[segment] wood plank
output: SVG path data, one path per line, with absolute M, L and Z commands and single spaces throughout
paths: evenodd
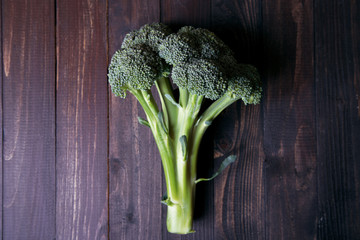
M 263 54 L 262 43 L 262 29 L 261 0 L 246 0 L 239 2 L 240 1 L 224 0 L 214 0 L 212 4 L 212 28 L 231 48 L 235 53 L 237 60 L 243 63 L 252 64 L 259 68 L 261 67 Z
M 315 114 L 315 104 L 313 50 L 313 0 L 298 1 L 279 0 L 263 2 L 263 25 L 265 52 L 265 71 L 266 89 L 264 103 L 264 149 L 266 163 L 265 167 L 266 209 L 266 239 L 316 239 L 316 214 L 317 204 L 316 183 L 317 179 Z
M 360 51 L 359 47 L 360 37 L 360 20 L 359 16 L 360 6 L 360 1 L 327 1 L 315 0 L 315 31 L 316 81 L 316 114 L 317 118 L 318 178 L 318 203 L 319 213 L 317 227 L 318 239 L 359 239 L 360 233 L 360 160 L 360 108 Z
M 3 166 L 4 162 L 3 149 L 3 99 L 3 64 L 1 64 L 0 69 L 0 130 L 1 134 L 0 141 L 0 154 L 1 158 L 0 171 L 0 218 L 0 233 L 3 233 L 3 223 L 2 225 L 3 219 Z M 2 11 L 0 11 L 0 32 L 3 33 L 2 28 Z M 2 49 L 2 41 L 0 41 L 0 49 Z M 0 1 L 0 7 L 2 10 L 2 1 Z M 0 55 L 0 59 L 2 59 L 2 52 L 1 50 Z M 1 38 L 2 36 L 4 34 L 1 34 Z
M 214 200 L 213 193 L 214 183 L 212 182 L 205 182 L 197 185 L 194 215 L 194 223 L 193 227 L 196 232 L 185 236 L 170 234 L 166 228 L 166 215 L 167 213 L 165 205 L 162 209 L 163 239 L 185 239 L 187 240 L 194 239 L 198 240 L 203 239 L 209 240 L 214 239 L 213 231 L 214 221 Z M 197 27 L 210 28 L 211 24 L 211 6 L 208 1 L 198 0 L 173 1 L 169 0 L 163 0 L 161 3 L 161 21 L 171 26 L 176 31 L 178 27 L 187 26 L 187 25 Z M 199 150 L 198 165 L 199 167 L 197 173 L 198 177 L 210 177 L 213 171 L 213 151 L 208 151 L 208 149 L 213 149 L 213 140 L 203 141 Z M 204 137 L 204 139 L 213 139 L 211 128 Z M 163 191 L 166 192 L 165 180 L 163 183 Z
M 229 154 L 236 154 L 238 158 L 236 163 L 229 167 L 225 175 L 215 180 L 215 203 L 216 208 L 215 239 L 264 239 L 265 233 L 265 204 L 264 197 L 263 168 L 264 157 L 263 150 L 262 114 L 261 105 L 253 106 L 244 106 L 240 101 L 228 108 L 216 123 L 215 156 L 220 158 Z M 239 62 L 252 64 L 261 69 L 263 51 L 261 40 L 262 35 L 261 28 L 262 21 L 261 10 L 261 1 L 228 1 L 216 0 L 212 5 L 212 19 L 214 29 L 234 51 Z
M 56 166 L 57 174 L 57 202 L 56 206 L 57 216 L 57 224 L 56 231 L 58 239 L 108 239 L 108 191 L 107 187 L 108 181 L 107 145 L 108 131 L 107 85 L 106 81 L 107 67 L 107 7 L 105 1 L 95 0 L 87 1 L 83 0 L 79 1 L 58 1 L 57 6 L 57 122 L 56 138 L 57 143 L 56 152 L 57 162 Z
M 174 27 L 180 27 L 188 25 L 191 26 L 209 28 L 211 23 L 210 18 L 211 5 L 208 1 L 200 0 L 184 0 L 180 1 L 162 0 L 161 3 L 161 21 L 165 23 Z
M 111 94 L 110 99 L 110 147 L 109 151 L 110 171 L 110 239 L 161 239 L 161 206 L 160 201 L 163 193 L 161 189 L 162 180 L 161 179 L 161 160 L 154 140 L 150 130 L 138 123 L 137 116 L 145 117 L 141 107 L 133 96 L 129 93 L 126 99 L 120 99 Z M 125 0 L 119 1 L 109 0 L 109 51 L 111 56 L 120 48 L 122 40 L 126 33 L 137 29 L 141 26 L 147 23 L 158 22 L 160 14 L 159 9 L 159 0 L 153 0 L 142 1 L 138 0 Z
M 3 103 L 3 148 L 3 227 L 2 238 L 7 239 L 55 239 L 55 234 L 55 32 L 54 28 L 55 24 L 54 5 L 52 1 L 35 0 L 31 1 L 25 0 L 21 2 L 9 0 L 2 2 L 3 26 L 2 32 L 3 48 Z

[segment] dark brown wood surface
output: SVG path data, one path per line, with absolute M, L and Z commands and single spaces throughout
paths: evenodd
M 108 99 L 106 78 L 107 54 L 107 12 L 106 3 L 102 1 L 58 1 L 56 8 L 57 16 L 56 42 L 57 56 L 57 62 L 56 121 L 56 223 L 56 239 L 108 239 L 108 169 L 107 162 L 108 146 L 107 142 L 108 136 Z
M 319 2 L 314 6 L 315 26 L 315 54 L 316 65 L 315 69 L 316 89 L 317 147 L 317 182 L 318 196 L 317 235 L 323 239 L 360 239 L 360 141 L 360 59 L 359 55 L 360 51 L 360 19 L 359 15 L 360 1 L 340 1 L 332 0 L 325 2 Z
M 317 163 L 316 152 L 315 109 L 316 105 L 313 52 L 314 47 L 313 14 L 313 1 L 268 1 L 263 4 L 264 17 L 263 21 L 265 54 L 264 71 L 267 81 L 264 105 L 264 140 L 266 192 L 266 223 L 282 222 L 277 226 L 272 224 L 266 228 L 266 235 L 274 239 L 313 239 L 316 233 L 317 221 L 317 196 L 316 179 Z
M 55 67 L 55 15 L 53 2 L 47 2 L 40 0 L 30 1 L 7 1 L 2 1 L 2 63 L 3 67 L 2 82 L 2 102 L 3 110 L 2 114 L 3 138 L 2 172 L 3 176 L 2 188 L 3 198 L 2 235 L 3 239 L 52 239 L 56 236 L 55 232 L 55 198 L 56 194 L 55 187 L 55 102 L 55 78 L 56 74 Z
M 3 137 L 1 137 L 0 144 L 0 154 L 2 161 L 1 159 L 0 170 L 0 202 L 1 206 L 0 211 L 0 232 L 3 233 L 3 226 L 2 222 L 3 216 L 3 170 Z M 0 118 L 1 124 L 0 129 L 3 136 L 3 105 L 2 101 L 3 101 L 2 95 L 3 89 L 2 65 L 1 63 L 0 70 L 1 77 L 0 80 Z M 0 12 L 0 32 L 2 32 L 2 12 Z M 2 40 L 0 43 L 0 49 L 2 49 Z M 2 60 L 2 52 L 1 50 L 0 57 Z M 0 4 L 2 4 L 2 1 L 0 1 Z
M 0 237 L 5 240 L 30 239 L 172 239 L 216 240 L 221 239 L 338 239 L 353 240 L 360 239 L 360 164 L 360 2 L 355 0 L 210 0 L 186 0 L 182 1 L 160 0 L 101 0 L 29 1 L 1 0 L 1 42 L 0 117 L 2 134 L 0 152 L 2 157 L 0 185 Z M 137 116 L 145 116 L 140 106 L 131 95 L 124 99 L 116 98 L 107 85 L 107 66 L 112 55 L 119 47 L 126 33 L 146 23 L 159 21 L 169 24 L 175 29 L 184 25 L 209 28 L 219 35 L 234 51 L 238 60 L 258 67 L 262 76 L 264 93 L 261 105 L 247 106 L 239 102 L 228 108 L 209 129 L 201 146 L 198 177 L 208 177 L 227 155 L 236 154 L 239 159 L 212 182 L 198 183 L 194 228 L 197 233 L 183 236 L 168 233 L 165 226 L 166 208 L 160 204 L 165 186 L 159 154 L 149 129 L 138 124 Z

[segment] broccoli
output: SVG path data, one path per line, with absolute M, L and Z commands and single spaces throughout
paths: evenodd
M 237 62 L 228 46 L 209 30 L 187 26 L 174 33 L 166 25 L 159 23 L 145 25 L 138 30 L 132 31 L 125 36 L 121 48 L 113 56 L 109 66 L 108 79 L 113 93 L 125 99 L 127 91 L 135 96 L 145 112 L 146 119 L 139 118 L 139 122 L 151 129 L 161 156 L 166 182 L 167 192 L 162 201 L 168 207 L 167 220 L 167 227 L 169 232 L 183 234 L 194 232 L 192 228 L 195 193 L 196 184 L 201 181 L 210 180 L 229 164 L 235 160 L 234 156 L 225 159 L 219 170 L 212 178 L 206 179 L 196 179 L 197 157 L 201 140 L 206 130 L 220 113 L 230 105 L 240 99 L 246 104 L 256 104 L 260 102 L 262 89 L 259 74 L 253 66 L 241 64 Z M 158 91 L 161 107 L 156 102 L 151 91 L 153 84 Z M 213 101 L 207 109 L 202 109 L 204 99 L 209 99 Z M 172 88 L 176 85 L 177 89 Z

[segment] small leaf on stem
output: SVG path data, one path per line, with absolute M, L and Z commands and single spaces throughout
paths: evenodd
M 165 97 L 174 105 L 179 108 L 181 108 L 181 107 L 169 94 L 165 94 Z
M 179 139 L 179 140 L 181 144 L 182 153 L 184 158 L 184 161 L 188 160 L 187 159 L 187 137 L 184 135 L 182 135 Z
M 148 121 L 138 116 L 138 122 L 141 124 L 150 128 L 150 125 Z
M 166 133 L 168 133 L 168 131 L 165 125 L 164 120 L 164 119 L 162 111 L 159 111 L 158 116 L 158 118 L 160 122 L 161 126 L 165 132 Z
M 217 176 L 230 164 L 234 162 L 235 162 L 236 158 L 236 156 L 235 155 L 231 155 L 227 157 L 221 164 L 217 172 L 214 173 L 212 177 L 208 178 L 200 178 L 195 181 L 195 183 L 198 183 L 202 181 L 209 181 L 213 179 Z

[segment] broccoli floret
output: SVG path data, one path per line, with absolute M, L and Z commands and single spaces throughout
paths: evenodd
M 158 52 L 158 48 L 160 45 L 169 34 L 171 34 L 171 29 L 167 26 L 161 23 L 154 23 L 152 24 L 147 24 L 143 26 L 138 30 L 133 31 L 127 34 L 126 35 L 123 41 L 121 48 L 125 49 L 135 45 L 141 44 L 145 44 L 151 47 L 153 51 Z
M 164 58 L 167 63 L 174 66 L 186 62 L 191 61 L 191 59 L 196 58 L 214 60 L 219 60 L 223 56 L 232 56 L 233 54 L 230 48 L 212 32 L 206 29 L 199 28 L 195 28 L 190 26 L 183 27 L 176 33 L 168 35 L 166 39 L 160 44 L 159 51 L 159 55 Z
M 117 51 L 114 55 L 109 66 L 109 71 L 108 75 L 110 84 L 113 92 L 116 96 L 126 98 L 126 90 L 132 91 L 133 90 L 149 90 L 153 85 L 155 80 L 158 79 L 161 74 L 161 59 L 148 45 L 140 44 L 125 48 Z
M 197 135 L 202 136 L 204 132 L 207 128 L 206 122 L 212 122 L 222 111 L 235 102 L 240 99 L 242 99 L 245 105 L 248 104 L 256 104 L 260 103 L 262 90 L 260 78 L 259 74 L 256 69 L 256 68 L 250 65 L 237 64 L 237 65 L 232 67 L 233 72 L 228 73 L 228 85 L 227 89 L 224 94 L 207 108 L 204 112 L 199 120 L 198 125 L 199 132 L 198 130 Z
M 261 86 L 260 77 L 255 67 L 248 65 L 242 65 L 238 64 L 231 79 L 229 79 L 229 85 L 227 93 L 234 99 L 242 99 L 245 104 L 256 104 L 260 103 L 262 90 Z
M 116 96 L 125 97 L 127 90 L 136 97 L 143 108 L 147 119 L 138 118 L 140 123 L 150 127 L 159 150 L 165 175 L 167 193 L 162 202 L 168 206 L 167 225 L 168 231 L 175 233 L 184 234 L 192 232 L 195 186 L 198 182 L 211 179 L 196 179 L 197 156 L 201 140 L 206 130 L 220 113 L 230 105 L 240 99 L 246 104 L 259 104 L 261 97 L 261 82 L 257 70 L 252 66 L 238 63 L 229 47 L 213 33 L 209 30 L 187 26 L 181 28 L 177 33 L 172 33 L 168 27 L 159 23 L 145 25 L 138 30 L 131 32 L 125 36 L 121 49 L 114 54 L 110 63 L 108 76 L 112 91 Z M 154 84 L 160 97 L 161 107 L 154 99 L 151 89 Z M 207 109 L 202 109 L 204 98 L 214 101 Z M 225 160 L 221 168 L 234 161 L 236 157 L 232 156 Z M 178 94 L 174 94 L 174 84 L 178 89 Z
M 228 55 L 232 56 L 234 54 L 233 53 L 229 47 L 219 38 L 212 32 L 206 29 L 201 28 L 197 28 L 186 26 L 179 30 L 179 33 L 184 34 L 186 34 L 192 36 L 192 38 L 196 39 L 197 47 L 197 51 L 200 58 L 205 59 L 211 59 L 216 60 L 220 58 L 221 56 Z
M 192 58 L 197 57 L 199 54 L 196 43 L 196 39 L 191 34 L 183 33 L 179 33 L 175 34 L 170 34 L 162 43 L 159 47 L 159 55 L 169 64 L 174 66 L 188 61 Z
M 228 85 L 223 72 L 222 66 L 211 60 L 203 59 L 194 59 L 191 62 L 174 66 L 172 72 L 171 76 L 174 83 L 180 88 L 186 89 L 191 94 L 199 95 L 212 100 L 215 100 L 221 97 L 226 90 Z

